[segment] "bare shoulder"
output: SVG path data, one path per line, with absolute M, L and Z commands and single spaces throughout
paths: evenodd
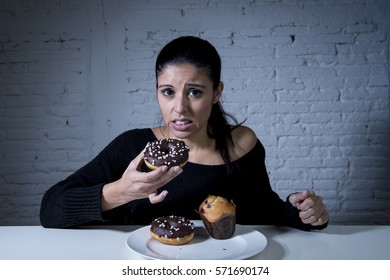
M 241 157 L 253 149 L 257 142 L 257 137 L 254 131 L 250 128 L 246 126 L 240 126 L 232 130 L 232 136 L 234 144 L 234 146 L 231 152 L 232 152 L 233 159 L 237 159 Z

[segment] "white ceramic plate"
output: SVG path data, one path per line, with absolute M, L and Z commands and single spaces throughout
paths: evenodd
M 190 242 L 186 244 L 177 246 L 163 244 L 151 238 L 149 231 L 151 226 L 146 226 L 136 230 L 129 235 L 126 240 L 126 244 L 129 249 L 149 259 L 172 259 L 185 260 L 208 259 L 223 260 L 246 259 L 261 252 L 267 246 L 267 238 L 261 233 L 248 227 L 237 225 L 233 237 L 225 240 L 219 240 L 211 238 L 204 227 L 201 220 L 193 221 L 195 225 L 195 230 L 194 239 Z

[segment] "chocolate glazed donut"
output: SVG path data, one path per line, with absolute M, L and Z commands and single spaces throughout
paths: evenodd
M 180 140 L 174 139 L 162 139 L 147 143 L 145 150 L 144 155 L 144 162 L 150 169 L 154 170 L 163 165 L 167 165 L 169 167 L 178 166 L 183 167 L 187 163 L 189 155 L 189 149 L 185 142 Z
M 189 220 L 184 217 L 172 215 L 166 216 L 159 217 L 153 220 L 151 224 L 150 231 L 151 237 L 156 240 L 162 243 L 170 245 L 181 245 L 189 242 L 193 239 L 194 235 L 194 224 Z

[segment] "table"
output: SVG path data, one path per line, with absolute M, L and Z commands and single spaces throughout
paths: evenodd
M 40 226 L 0 226 L 0 260 L 32 260 L 37 259 L 42 260 L 114 260 L 143 259 L 143 257 L 127 248 L 125 243 L 128 236 L 132 231 L 137 230 L 140 226 L 85 227 L 74 229 L 47 229 Z M 375 260 L 390 260 L 390 226 L 352 226 L 330 225 L 326 229 L 319 231 L 307 232 L 285 227 L 267 226 L 246 226 L 258 231 L 265 235 L 267 239 L 267 245 L 264 250 L 249 259 L 274 260 L 281 260 L 285 259 L 296 260 L 364 260 L 368 259 Z

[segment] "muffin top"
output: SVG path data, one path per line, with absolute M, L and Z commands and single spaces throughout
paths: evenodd
M 235 215 L 236 209 L 236 207 L 232 201 L 229 201 L 225 198 L 220 196 L 210 195 L 203 201 L 199 207 L 199 211 L 200 215 L 204 216 L 209 222 L 214 222 L 221 218 L 222 214 L 229 215 Z

